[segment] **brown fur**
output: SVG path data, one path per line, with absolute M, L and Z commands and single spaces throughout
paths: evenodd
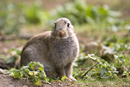
M 72 70 L 73 72 L 72 66 L 75 59 L 76 58 L 77 58 L 79 51 L 79 44 L 76 36 L 75 35 L 73 26 L 72 26 L 70 21 L 66 18 L 60 18 L 55 22 L 55 26 L 53 30 L 54 31 L 50 31 L 44 32 L 40 34 L 36 35 L 28 41 L 26 45 L 24 47 L 22 51 L 21 58 L 21 65 L 26 65 L 30 62 L 33 61 L 37 61 L 43 64 L 45 72 L 48 77 L 60 77 L 60 78 L 65 75 L 67 77 L 72 80 L 77 80 L 72 77 Z

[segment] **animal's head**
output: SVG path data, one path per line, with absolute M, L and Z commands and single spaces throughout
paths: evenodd
M 52 32 L 52 37 L 58 39 L 65 39 L 69 37 L 71 37 L 75 35 L 73 26 L 70 21 L 69 19 L 65 18 L 59 18 L 59 19 L 55 21 L 55 26 Z

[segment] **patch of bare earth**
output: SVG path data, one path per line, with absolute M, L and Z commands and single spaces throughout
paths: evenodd
M 30 83 L 32 82 L 26 80 L 20 79 L 15 79 L 11 76 L 3 74 L 0 74 L 0 87 L 79 87 L 77 85 L 73 84 L 71 84 L 63 82 L 55 82 L 47 84 L 43 82 L 45 81 L 43 81 L 41 86 L 37 86 Z

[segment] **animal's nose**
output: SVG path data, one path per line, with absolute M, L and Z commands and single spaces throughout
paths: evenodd
M 65 33 L 66 32 L 60 31 L 58 31 L 57 34 L 58 36 L 63 37 Z

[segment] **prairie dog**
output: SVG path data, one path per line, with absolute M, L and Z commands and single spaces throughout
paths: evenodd
M 36 35 L 30 39 L 24 47 L 22 51 L 21 58 L 21 62 L 20 60 L 21 66 L 26 65 L 30 62 L 33 61 L 37 61 L 43 64 L 45 73 L 49 77 L 53 77 L 53 78 L 65 76 L 69 79 L 73 80 L 77 80 L 73 77 L 72 78 L 73 64 L 74 60 L 76 59 L 79 53 L 79 44 L 76 36 L 74 32 L 74 29 L 69 19 L 65 18 L 59 18 L 59 19 L 55 21 L 55 26 L 53 30 L 51 31 L 47 31 L 40 34 Z

